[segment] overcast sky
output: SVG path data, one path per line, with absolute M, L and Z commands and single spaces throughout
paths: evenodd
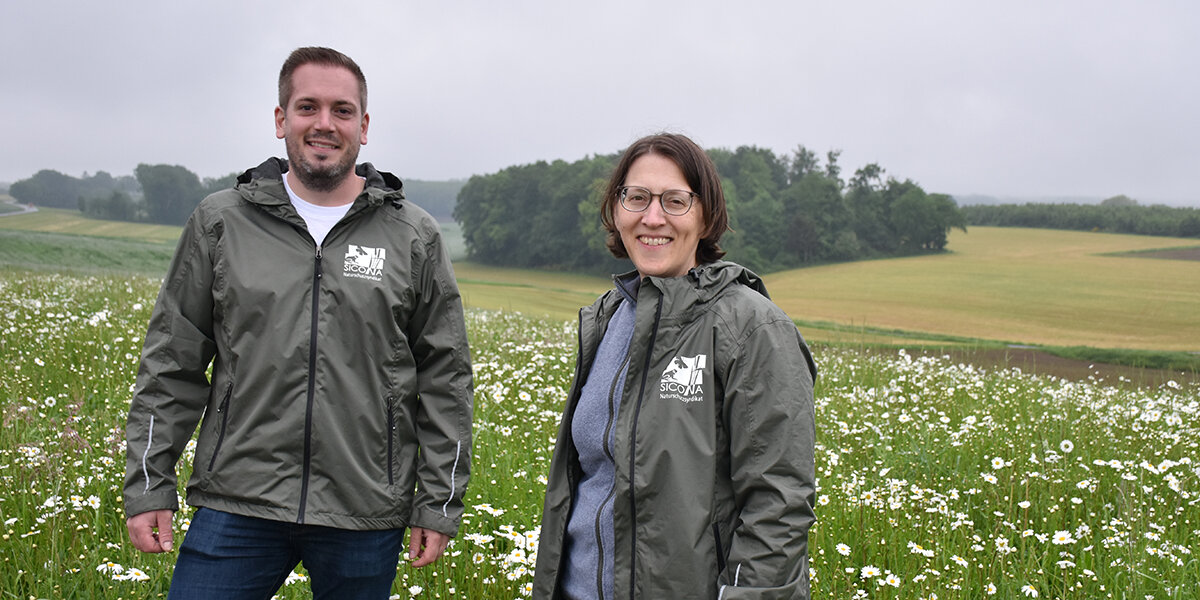
M 279 65 L 291 50 L 304 45 L 330 45 L 359 61 L 369 82 L 370 139 L 359 158 L 405 178 L 440 180 L 495 172 L 507 166 L 617 152 L 642 135 L 664 130 L 686 133 L 706 148 L 754 145 L 788 155 L 800 144 L 820 153 L 838 148 L 844 175 L 875 161 L 893 177 L 912 179 L 931 192 L 1019 197 L 1128 195 L 1142 201 L 1200 206 L 1200 3 L 1189 0 L 963 2 L 959 0 L 571 2 L 567 1 L 443 2 L 173 2 L 134 0 L 119 2 L 4 2 L 0 10 L 0 93 L 5 147 L 0 153 L 0 181 L 13 182 L 47 167 L 77 176 L 99 170 L 130 175 L 138 163 L 180 164 L 206 178 L 238 171 L 285 152 L 272 127 Z

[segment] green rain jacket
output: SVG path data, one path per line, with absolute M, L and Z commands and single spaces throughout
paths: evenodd
M 640 283 L 627 375 L 615 426 L 614 589 L 616 599 L 809 599 L 808 532 L 815 520 L 814 415 L 813 388 L 817 368 L 795 324 L 770 300 L 758 276 L 738 265 L 722 261 L 698 266 L 681 278 L 643 278 Z M 551 465 L 539 544 L 533 596 L 540 599 L 558 598 L 564 534 L 580 467 L 571 436 L 571 417 L 608 321 L 621 299 L 614 289 L 580 312 L 578 362 Z
M 460 296 L 437 223 L 422 209 L 404 200 L 400 180 L 365 163 L 356 168 L 366 187 L 318 248 L 290 201 L 281 180 L 287 161 L 270 159 L 239 177 L 236 187 L 205 198 L 187 221 L 150 321 L 127 424 L 127 470 L 123 498 L 128 516 L 157 509 L 178 510 L 176 466 L 203 415 L 187 491 L 188 504 L 259 518 L 358 530 L 422 527 L 455 536 L 461 517 L 471 451 L 472 375 Z

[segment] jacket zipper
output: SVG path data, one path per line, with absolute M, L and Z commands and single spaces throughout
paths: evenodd
M 650 369 L 663 305 L 663 298 L 660 292 L 657 304 L 650 339 L 646 349 L 645 363 L 641 375 L 640 387 L 632 423 L 630 437 L 629 480 L 629 493 L 631 533 L 630 576 L 630 598 L 636 598 L 636 577 L 637 515 L 635 485 L 635 467 L 637 426 L 641 408 L 645 393 L 648 373 Z
M 394 477 L 393 473 L 394 461 L 393 455 L 394 449 L 395 429 L 393 399 L 390 395 L 387 399 L 387 434 L 388 438 L 387 445 L 387 449 L 388 485 L 394 485 Z
M 609 436 L 614 424 L 616 413 L 613 398 L 624 390 L 617 388 L 617 383 L 621 380 L 622 374 L 626 372 L 630 359 L 628 353 L 610 383 L 608 394 L 608 403 L 609 413 L 603 436 L 603 447 L 608 460 L 614 460 L 613 449 L 608 446 Z M 606 506 L 610 504 L 618 492 L 614 486 L 602 502 L 596 516 L 594 530 L 598 550 L 597 589 L 597 597 L 604 598 L 604 565 L 605 551 L 603 545 L 601 514 Z
M 303 463 L 303 471 L 297 522 L 302 525 L 304 521 L 311 468 L 311 449 L 312 417 L 315 394 L 315 385 L 317 346 L 317 332 L 319 312 L 319 302 L 320 282 L 322 275 L 322 247 L 317 246 L 314 261 L 314 272 L 312 292 L 312 312 L 311 319 L 307 395 L 304 432 Z
M 230 383 L 226 391 L 223 399 L 217 411 L 221 416 L 218 438 L 211 458 L 208 467 L 208 471 L 212 471 L 226 435 L 228 420 L 228 410 L 232 388 L 232 383 Z
M 719 525 L 713 522 L 712 526 L 715 543 L 716 555 L 718 569 L 717 574 L 719 579 L 720 573 L 724 571 L 726 567 L 726 559 L 721 539 Z

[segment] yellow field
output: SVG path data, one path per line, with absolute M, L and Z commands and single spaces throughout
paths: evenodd
M 101 220 L 88 217 L 76 210 L 59 209 L 39 207 L 37 212 L 8 216 L 0 219 L 0 228 L 43 232 L 129 239 L 142 241 L 175 243 L 179 237 L 181 228 L 177 226 L 161 225 Z
M 953 231 L 949 241 L 950 254 L 841 264 L 777 273 L 765 278 L 774 299 L 793 318 L 1035 344 L 1113 348 L 1200 351 L 1200 262 L 1100 255 L 1106 253 L 1183 246 L 1200 246 L 1197 240 L 1030 229 L 974 227 L 967 233 Z
M 497 310 L 512 310 L 531 315 L 544 315 L 555 319 L 575 321 L 580 307 L 590 304 L 602 293 L 613 286 L 610 278 L 564 273 L 490 267 L 471 263 L 455 263 L 454 268 L 465 306 Z

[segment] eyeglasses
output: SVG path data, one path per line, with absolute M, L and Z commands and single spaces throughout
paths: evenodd
M 631 212 L 643 212 L 647 209 L 655 196 L 659 197 L 660 205 L 665 213 L 674 216 L 682 216 L 689 211 L 694 201 L 699 195 L 693 192 L 682 190 L 667 190 L 660 194 L 654 194 L 648 189 L 636 186 L 626 186 L 619 189 L 619 195 L 621 206 Z

